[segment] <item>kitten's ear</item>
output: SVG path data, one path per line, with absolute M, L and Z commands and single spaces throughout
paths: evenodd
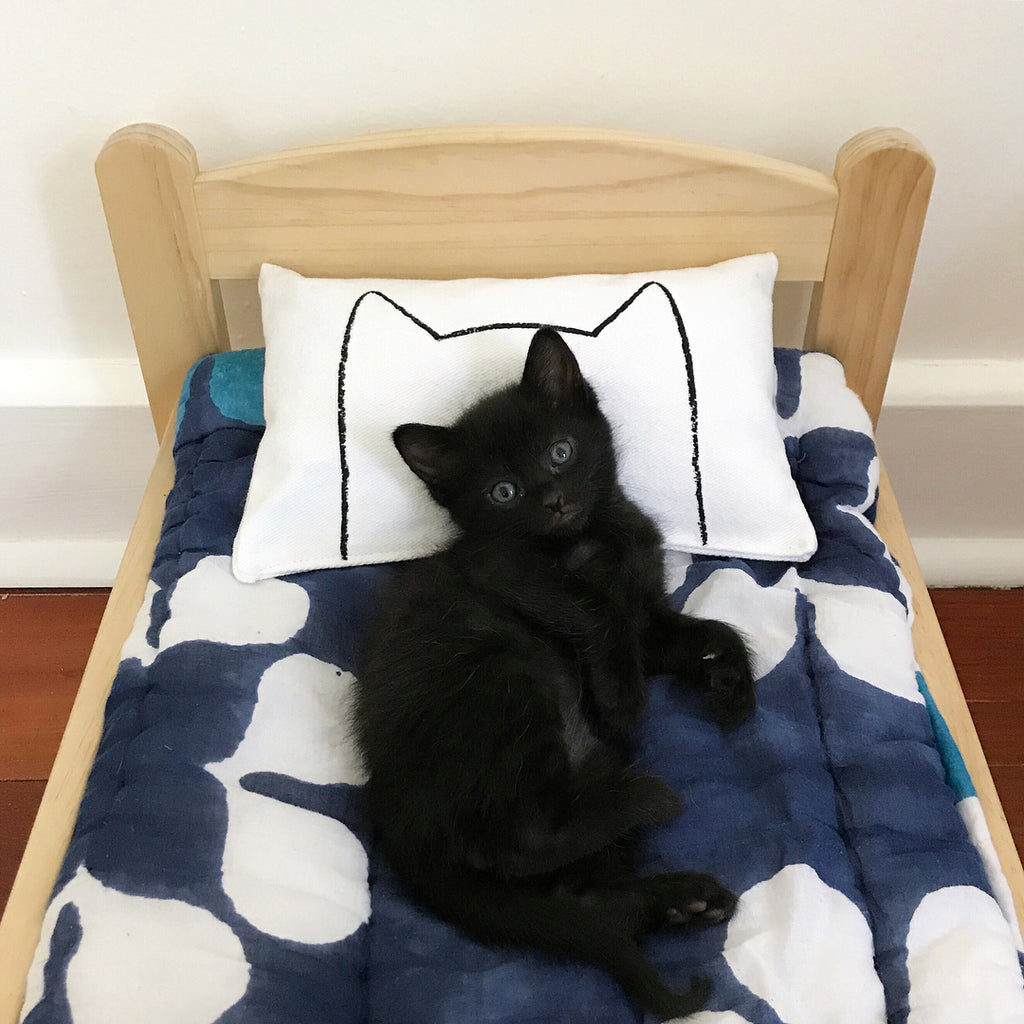
M 413 472 L 428 485 L 435 485 L 449 476 L 457 461 L 457 454 L 452 431 L 448 428 L 408 422 L 393 430 L 392 439 L 400 455 Z
M 588 391 L 575 356 L 557 331 L 548 326 L 537 331 L 532 341 L 527 356 L 521 386 L 525 389 L 538 393 L 556 408 L 571 405 L 587 396 Z

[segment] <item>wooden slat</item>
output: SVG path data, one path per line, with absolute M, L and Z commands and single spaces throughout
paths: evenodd
M 229 341 L 218 289 L 212 285 L 203 246 L 193 191 L 197 168 L 195 149 L 179 134 L 157 125 L 135 125 L 117 132 L 107 141 L 96 161 L 95 170 L 154 423 L 159 436 L 177 402 L 186 370 L 195 360 L 210 352 L 228 350 Z
M 935 172 L 933 162 L 918 141 L 901 129 L 879 128 L 859 134 L 847 142 L 837 154 L 835 175 L 840 197 L 824 280 L 814 287 L 804 348 L 832 353 L 845 365 L 847 383 L 861 398 L 875 425 L 879 414 L 909 287 Z
M 632 133 L 567 128 L 465 127 L 391 133 L 291 151 L 200 174 L 196 181 L 196 200 L 212 277 L 254 277 L 263 261 L 278 263 L 311 276 L 364 276 L 446 278 L 465 276 L 527 277 L 585 272 L 623 272 L 705 264 L 751 252 L 776 251 L 782 280 L 818 280 L 823 275 L 836 204 L 836 186 L 830 177 L 797 165 L 718 148 L 698 146 Z
M 930 690 L 961 752 L 979 797 L 1003 871 L 1012 890 L 1018 921 L 1024 923 L 1024 871 L 972 718 L 894 495 L 888 473 L 882 468 L 876 526 L 912 587 L 914 616 L 913 635 L 916 658 Z
M 105 705 L 123 645 L 141 605 L 163 517 L 165 500 L 173 482 L 172 429 L 167 429 L 94 643 L 0 926 L 0 1024 L 15 1024 L 20 1013 L 26 977 L 38 940 L 43 915 L 71 835 L 84 788 L 100 738 Z

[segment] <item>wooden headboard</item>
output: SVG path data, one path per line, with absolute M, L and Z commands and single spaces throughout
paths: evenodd
M 545 127 L 467 127 L 394 132 L 288 151 L 199 172 L 195 151 L 181 135 L 156 125 L 134 125 L 112 135 L 96 160 L 97 177 L 155 424 L 161 433 L 177 400 L 185 370 L 199 356 L 229 347 L 218 281 L 257 276 L 261 262 L 273 262 L 312 276 L 451 278 L 469 276 L 527 277 L 588 272 L 626 272 L 702 265 L 762 250 L 778 254 L 780 281 L 815 281 L 804 347 L 836 354 L 874 420 L 880 409 L 934 175 L 933 163 L 915 138 L 898 129 L 873 129 L 855 136 L 838 151 L 834 177 L 794 164 L 746 153 L 617 131 Z

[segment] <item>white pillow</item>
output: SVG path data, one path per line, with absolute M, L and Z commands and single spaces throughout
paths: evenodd
M 771 560 L 804 561 L 815 551 L 816 536 L 791 477 L 774 402 L 776 383 L 772 344 L 772 296 L 778 259 L 764 253 L 703 268 L 624 275 L 592 275 L 542 279 L 425 281 L 308 279 L 274 265 L 263 265 L 259 281 L 266 349 L 264 392 L 266 424 L 233 554 L 233 573 L 246 582 L 312 569 L 410 559 L 431 553 L 452 536 L 451 524 L 395 450 L 390 434 L 401 422 L 449 423 L 480 396 L 520 378 L 530 340 L 538 326 L 556 326 L 573 350 L 615 432 L 622 486 L 659 524 L 669 549 Z

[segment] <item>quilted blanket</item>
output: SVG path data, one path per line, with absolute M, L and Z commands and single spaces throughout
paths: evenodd
M 113 684 L 99 750 L 31 971 L 23 1019 L 32 1024 L 256 1024 L 499 1024 L 609 1024 L 643 1019 L 612 982 L 596 969 L 481 947 L 410 904 L 375 854 L 362 803 L 363 769 L 354 749 L 347 712 L 358 648 L 372 594 L 391 570 L 386 566 L 325 570 L 246 585 L 231 576 L 230 552 L 262 428 L 261 351 L 206 357 L 191 370 L 181 402 L 175 450 L 176 477 L 145 600 Z M 652 936 L 647 952 L 668 982 L 682 988 L 696 971 L 712 979 L 714 994 L 695 1024 L 928 1024 L 1024 1022 L 1020 938 L 974 792 L 913 661 L 906 582 L 872 525 L 879 470 L 867 417 L 830 357 L 778 350 L 778 402 L 791 468 L 818 534 L 818 554 L 799 565 L 673 555 L 669 562 L 674 604 L 687 612 L 731 621 L 750 637 L 755 651 L 759 711 L 733 733 L 717 729 L 694 696 L 667 679 L 655 679 L 637 757 L 677 788 L 686 803 L 682 818 L 650 835 L 642 851 L 646 869 L 711 871 L 741 896 L 734 920 L 708 930 Z

